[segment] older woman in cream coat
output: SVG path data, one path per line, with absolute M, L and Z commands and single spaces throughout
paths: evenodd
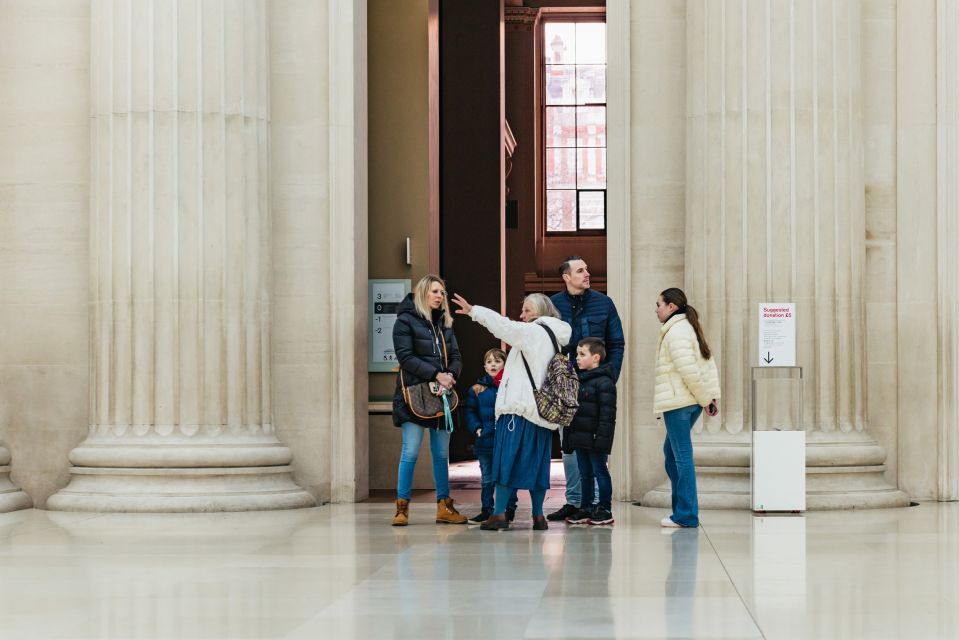
M 697 527 L 699 523 L 698 514 L 698 502 L 691 435 L 691 430 L 704 408 L 709 415 L 717 415 L 720 395 L 717 368 L 695 310 L 687 301 L 685 294 L 680 289 L 672 288 L 664 291 L 659 297 L 656 304 L 657 317 L 663 325 L 661 329 L 657 357 L 654 411 L 663 414 L 667 434 L 664 446 L 665 467 L 671 482 L 673 514 L 662 519 L 661 525 L 665 527 Z

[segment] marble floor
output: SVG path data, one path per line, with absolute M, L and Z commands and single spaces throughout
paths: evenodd
M 554 526 L 547 532 L 531 532 L 528 511 L 521 509 L 514 531 L 485 533 L 472 526 L 435 525 L 429 495 L 413 502 L 411 527 L 390 528 L 391 505 L 385 501 L 282 512 L 162 515 L 96 515 L 30 510 L 0 515 L 0 638 L 225 638 L 373 639 L 378 638 L 859 638 L 959 638 L 959 503 L 922 505 L 902 510 L 810 513 L 804 516 L 756 517 L 746 512 L 704 512 L 701 529 L 665 532 L 658 527 L 663 511 L 616 503 L 616 524 L 610 527 Z M 464 512 L 474 511 L 476 492 L 463 489 Z M 554 490 L 547 506 L 559 506 L 562 494 Z

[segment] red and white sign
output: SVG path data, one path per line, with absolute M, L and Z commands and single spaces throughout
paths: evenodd
M 759 367 L 787 367 L 796 366 L 796 328 L 795 303 L 760 303 L 759 308 Z

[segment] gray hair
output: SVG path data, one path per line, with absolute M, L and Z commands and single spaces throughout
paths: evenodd
M 536 317 L 550 317 L 562 319 L 558 310 L 550 298 L 541 293 L 533 293 L 526 296 L 524 300 L 524 305 L 527 304 L 530 306 Z

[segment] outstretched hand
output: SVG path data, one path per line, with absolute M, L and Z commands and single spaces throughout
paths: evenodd
M 469 315 L 472 309 L 472 305 L 464 298 L 460 295 L 454 292 L 452 299 L 453 303 L 455 304 L 460 308 L 455 310 L 455 313 L 463 315 Z

